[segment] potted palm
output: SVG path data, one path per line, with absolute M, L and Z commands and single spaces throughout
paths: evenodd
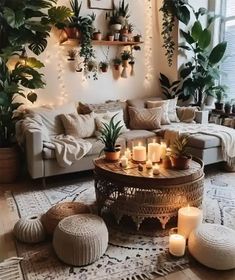
M 116 144 L 117 140 L 121 133 L 122 125 L 120 125 L 120 121 L 116 122 L 116 124 L 114 120 L 117 115 L 117 114 L 113 116 L 109 122 L 110 123 L 103 123 L 103 127 L 100 132 L 101 134 L 98 140 L 102 142 L 105 146 L 103 150 L 100 152 L 104 151 L 105 155 L 105 159 L 109 161 L 117 161 L 120 157 L 120 148 L 121 147 Z
M 172 146 L 171 147 L 171 152 L 170 159 L 173 167 L 177 169 L 183 170 L 188 169 L 191 161 L 192 157 L 187 151 L 187 145 L 189 136 L 187 135 L 179 135 L 175 140 Z
M 0 183 L 9 183 L 15 180 L 19 172 L 19 155 L 16 148 L 15 133 L 16 111 L 21 104 L 16 102 L 16 98 L 19 96 L 33 102 L 37 99 L 37 95 L 32 92 L 26 94 L 25 89 L 35 89 L 44 87 L 43 75 L 37 71 L 44 66 L 40 61 L 33 57 L 27 57 L 25 49 L 25 44 L 34 54 L 39 55 L 46 48 L 48 36 L 52 26 L 67 19 L 71 14 L 71 10 L 63 6 L 54 7 L 56 1 L 44 0 L 40 7 L 39 1 L 32 1 L 29 6 L 25 1 L 18 2 L 16 6 L 15 1 L 4 1 L 0 8 L 1 25 L 0 30 L 0 123 Z M 16 59 L 13 66 L 12 62 L 12 56 Z
M 70 0 L 70 4 L 73 14 L 70 18 L 69 16 L 68 22 L 64 28 L 64 30 L 69 40 L 70 39 L 76 39 L 80 37 L 79 22 L 80 14 L 82 3 L 82 1 L 79 5 L 78 0 Z

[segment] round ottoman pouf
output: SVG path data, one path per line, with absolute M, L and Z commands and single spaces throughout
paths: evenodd
M 41 216 L 35 216 L 37 215 L 25 218 L 23 218 L 19 219 L 16 223 L 13 230 L 15 237 L 20 241 L 27 243 L 37 243 L 42 241 L 45 240 L 46 234 L 45 230 L 41 221 Z
M 235 231 L 224 226 L 213 224 L 202 224 L 195 230 L 191 233 L 189 237 L 188 244 L 189 251 L 194 258 L 199 262 L 204 265 L 211 268 L 219 270 L 227 270 L 235 268 Z
M 87 205 L 77 202 L 63 202 L 65 203 L 60 203 L 54 206 L 47 211 L 42 217 L 42 222 L 48 234 L 52 235 L 56 227 L 61 220 L 69 216 L 76 215 L 74 214 L 90 213 L 89 207 Z
M 82 266 L 90 264 L 94 262 L 100 258 L 105 252 L 107 248 L 108 244 L 108 231 L 103 219 L 98 216 L 91 214 L 81 214 L 68 217 L 64 219 L 59 223 L 54 232 L 53 242 L 53 246 L 56 253 L 59 259 L 65 263 L 70 265 L 77 266 Z

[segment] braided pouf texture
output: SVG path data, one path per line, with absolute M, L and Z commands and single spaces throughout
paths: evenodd
M 103 219 L 98 216 L 91 214 L 80 214 L 65 218 L 59 223 L 55 230 L 53 240 L 53 246 L 56 253 L 59 259 L 65 263 L 70 265 L 77 266 L 82 266 L 90 264 L 94 262 L 100 258 L 105 252 L 107 248 L 108 244 L 108 231 Z
M 231 229 L 221 225 L 213 224 L 202 224 L 190 234 L 188 242 L 188 247 L 191 254 L 197 261 L 206 266 L 214 269 L 221 270 L 227 270 L 235 268 L 235 231 Z
M 90 210 L 88 206 L 82 203 L 76 202 L 64 202 L 56 205 L 49 209 L 42 217 L 42 222 L 48 234 L 51 235 L 53 234 L 56 227 L 61 220 L 65 218 L 73 215 L 86 213 L 90 213 Z
M 22 218 L 17 221 L 14 227 L 13 231 L 16 238 L 20 241 L 26 243 L 37 243 L 42 241 L 45 240 L 46 234 L 45 230 L 41 221 L 41 216 L 38 216 L 34 215 L 36 216 L 31 216 L 26 218 Z

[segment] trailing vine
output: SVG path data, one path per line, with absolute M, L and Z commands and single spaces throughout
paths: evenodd
M 175 25 L 175 20 L 177 19 L 182 22 L 186 25 L 189 23 L 190 19 L 190 13 L 189 8 L 193 8 L 188 4 L 188 0 L 164 0 L 163 4 L 160 10 L 163 14 L 162 30 L 161 34 L 163 37 L 163 42 L 164 40 L 163 46 L 166 50 L 165 54 L 167 58 L 168 64 L 170 66 L 172 66 L 174 52 L 175 50 L 175 43 L 173 39 L 173 35 L 172 35 Z

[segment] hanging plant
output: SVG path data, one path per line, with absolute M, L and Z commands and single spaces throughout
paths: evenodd
M 189 23 L 190 19 L 190 12 L 189 8 L 193 8 L 188 4 L 188 0 L 164 0 L 163 4 L 160 10 L 163 14 L 162 30 L 161 34 L 164 42 L 163 45 L 166 51 L 165 54 L 167 58 L 168 64 L 170 66 L 172 66 L 173 61 L 173 57 L 175 49 L 175 43 L 172 35 L 175 25 L 175 23 L 176 19 L 177 19 L 186 25 Z

